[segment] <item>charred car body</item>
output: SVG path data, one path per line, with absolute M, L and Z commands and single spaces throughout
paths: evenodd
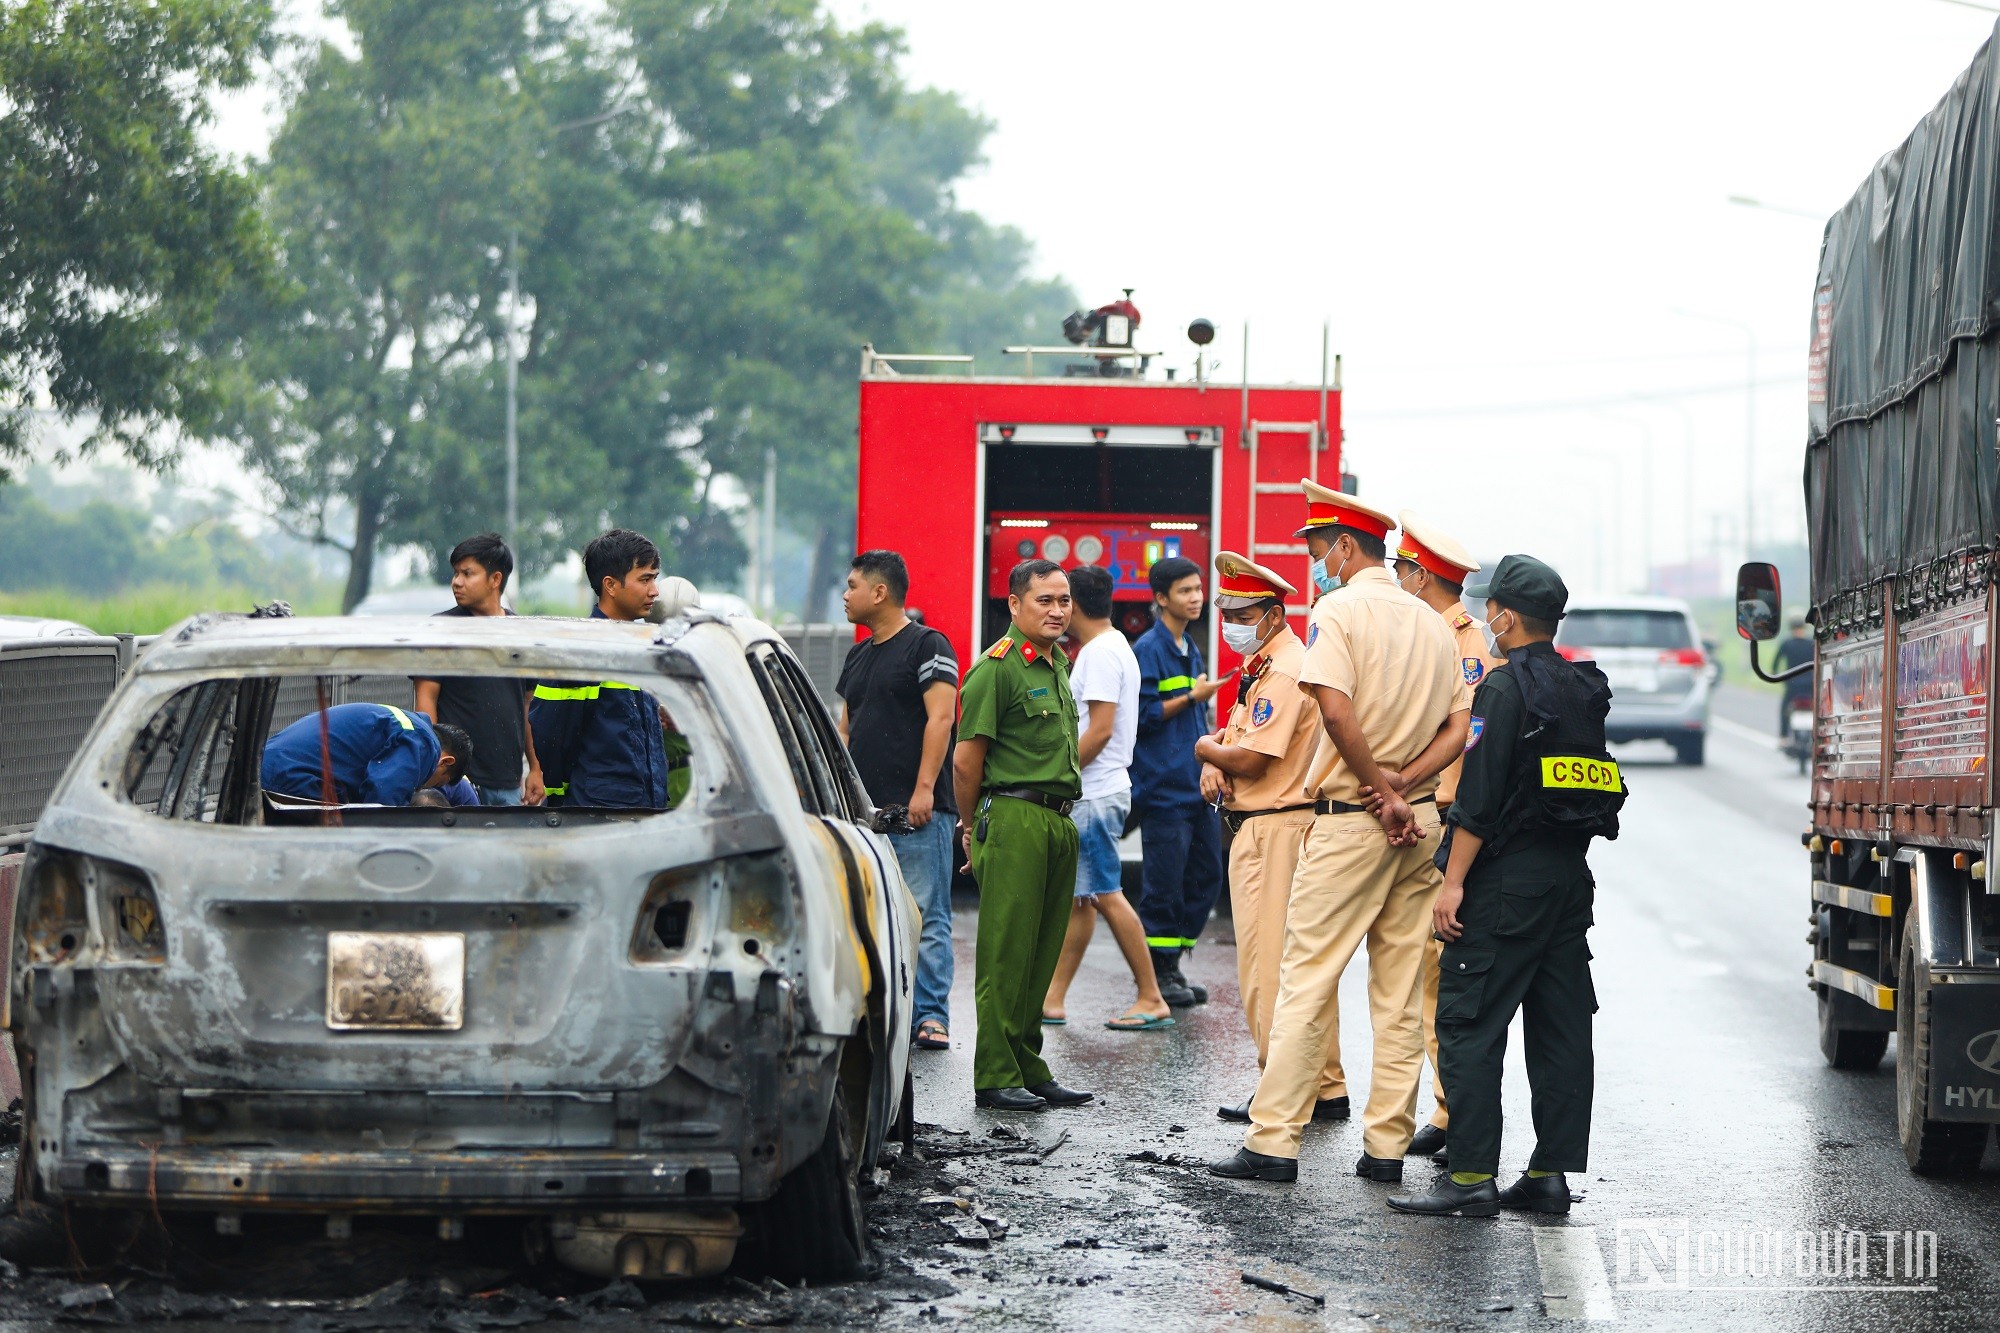
M 760 624 L 699 614 L 660 627 L 552 619 L 195 620 L 160 638 L 112 698 L 46 808 L 22 872 L 7 1019 L 22 1060 L 27 1106 L 19 1189 L 26 1200 L 212 1214 L 224 1233 L 259 1211 L 323 1212 L 337 1234 L 357 1214 L 434 1214 L 448 1235 L 470 1213 L 523 1217 L 530 1242 L 587 1271 L 659 1278 L 719 1271 L 746 1236 L 769 1269 L 822 1276 L 855 1266 L 865 1251 L 857 1187 L 905 1100 L 916 911 L 826 712 L 786 646 Z M 614 682 L 651 692 L 690 753 L 689 793 L 669 810 L 289 805 L 259 790 L 258 760 L 267 736 L 337 696 L 392 702 L 411 676 Z

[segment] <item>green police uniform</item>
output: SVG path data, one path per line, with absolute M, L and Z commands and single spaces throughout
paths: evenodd
M 973 1079 L 976 1090 L 1033 1087 L 1052 1079 L 1041 1057 L 1041 1006 L 1059 959 L 1073 899 L 1078 857 L 1078 833 L 1066 810 L 999 793 L 1011 789 L 1034 792 L 1063 804 L 1081 797 L 1076 705 L 1069 685 L 1068 660 L 1058 647 L 1043 653 L 1012 635 L 998 642 L 972 666 L 961 685 L 960 739 L 984 737 L 988 744 L 978 809 L 963 817 L 973 832 L 969 861 L 981 893 L 975 952 L 975 1008 L 978 1020 Z
M 1614 834 L 1623 783 L 1603 749 L 1603 718 L 1610 690 L 1594 667 L 1566 663 L 1546 641 L 1510 652 L 1508 664 L 1487 672 L 1473 699 L 1471 737 L 1448 823 L 1485 840 L 1467 876 L 1457 917 L 1464 933 L 1442 949 L 1436 1023 L 1441 1079 L 1452 1091 L 1449 1149 L 1453 1173 L 1496 1175 L 1501 1141 L 1501 1080 L 1509 1023 L 1520 1010 L 1537 1146 L 1527 1166 L 1533 1172 L 1559 1173 L 1586 1169 L 1593 1089 L 1592 1017 L 1597 1007 L 1586 934 L 1593 922 L 1594 882 L 1584 855 L 1591 835 Z M 1488 591 L 1497 603 L 1542 619 L 1560 619 L 1567 592 L 1546 565 L 1510 555 Z

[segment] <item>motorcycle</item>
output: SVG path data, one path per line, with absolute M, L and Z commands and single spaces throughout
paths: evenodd
M 1791 702 L 1787 710 L 1787 727 L 1783 753 L 1795 760 L 1799 775 L 1806 775 L 1811 760 L 1813 729 L 1813 713 L 1809 699 Z

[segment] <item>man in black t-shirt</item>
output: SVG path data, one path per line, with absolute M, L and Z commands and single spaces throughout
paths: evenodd
M 941 632 L 910 620 L 905 610 L 910 578 L 904 561 L 896 551 L 863 552 L 852 563 L 843 600 L 847 619 L 871 632 L 850 651 L 835 690 L 844 701 L 840 730 L 873 803 L 892 814 L 891 838 L 907 885 L 923 916 L 913 1010 L 915 1044 L 926 1049 L 948 1049 L 948 1003 L 953 974 L 950 901 L 956 809 L 948 760 L 954 740 L 959 672 L 952 645 Z
M 498 677 L 416 679 L 416 709 L 437 721 L 462 728 L 473 742 L 473 759 L 466 773 L 484 805 L 540 805 L 544 798 L 543 780 L 527 721 L 527 705 L 534 682 L 522 678 Z M 437 614 L 444 616 L 497 616 L 509 614 L 501 599 L 515 565 L 510 550 L 497 534 L 485 533 L 462 541 L 450 554 L 454 608 Z

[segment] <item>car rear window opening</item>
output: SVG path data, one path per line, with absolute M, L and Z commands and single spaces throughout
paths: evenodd
M 1584 609 L 1572 611 L 1561 623 L 1556 642 L 1561 646 L 1599 649 L 1608 648 L 1632 648 L 1674 650 L 1692 648 L 1694 643 L 1687 618 L 1679 612 L 1632 609 Z

